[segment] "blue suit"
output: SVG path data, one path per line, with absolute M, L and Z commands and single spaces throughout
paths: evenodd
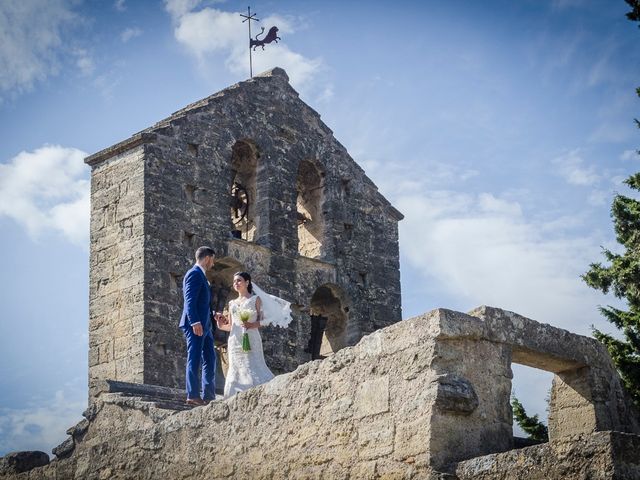
M 183 290 L 184 304 L 183 311 L 179 326 L 184 332 L 187 348 L 186 383 L 187 397 L 191 399 L 201 398 L 205 400 L 211 400 L 215 398 L 215 385 L 214 380 L 216 364 L 216 357 L 214 347 L 212 323 L 210 316 L 211 291 L 205 275 L 196 263 L 185 275 L 183 281 Z M 204 334 L 198 337 L 193 331 L 192 325 L 199 322 L 202 326 Z M 200 386 L 199 371 L 202 363 L 202 380 Z

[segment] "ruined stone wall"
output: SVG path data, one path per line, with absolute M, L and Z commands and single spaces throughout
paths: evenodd
M 461 462 L 455 468 L 456 477 L 462 480 L 510 480 L 514 479 L 543 480 L 556 479 L 560 480 L 605 479 L 628 480 L 640 478 L 640 436 L 607 431 L 583 435 L 567 439 L 560 439 L 544 444 L 492 455 L 483 456 Z
M 431 419 L 440 409 L 454 420 L 462 415 L 481 423 L 484 410 L 471 407 L 450 383 L 443 383 L 437 371 L 432 368 L 435 357 L 445 352 L 435 346 L 443 313 L 436 311 L 428 315 L 399 323 L 364 338 L 357 346 L 343 349 L 325 360 L 306 363 L 291 373 L 279 376 L 269 383 L 204 407 L 177 413 L 160 409 L 142 399 L 114 394 L 101 394 L 88 417 L 92 420 L 77 439 L 73 453 L 42 468 L 32 470 L 30 479 L 55 478 L 169 478 L 173 479 L 250 478 L 279 479 L 312 478 L 409 478 L 422 476 L 449 461 L 452 456 L 477 453 L 478 449 L 435 454 Z M 481 403 L 489 393 L 489 379 L 478 378 L 477 390 Z M 488 437 L 479 450 L 488 453 L 494 445 Z
M 248 270 L 265 290 L 293 303 L 294 319 L 288 330 L 268 327 L 263 332 L 266 361 L 275 372 L 290 371 L 311 358 L 306 350 L 311 329 L 312 299 L 316 293 L 316 311 L 319 303 L 318 289 L 324 286 L 331 294 L 323 296 L 340 304 L 329 324 L 333 337 L 327 344 L 330 353 L 343 346 L 354 344 L 364 335 L 401 319 L 398 238 L 397 223 L 402 217 L 377 190 L 312 109 L 302 102 L 289 84 L 285 72 L 279 69 L 239 84 L 187 107 L 127 142 L 141 142 L 143 154 L 136 157 L 145 179 L 137 193 L 144 202 L 144 268 L 137 271 L 138 283 L 144 285 L 143 324 L 134 327 L 143 333 L 143 343 L 135 357 L 142 355 L 143 379 L 147 383 L 176 387 L 184 382 L 184 341 L 177 325 L 182 309 L 182 276 L 193 263 L 194 250 L 202 244 L 216 248 L 221 266 Z M 247 223 L 235 226 L 231 217 L 231 187 L 239 178 L 252 184 L 246 186 L 251 196 Z M 299 253 L 300 189 L 309 171 L 314 175 L 305 198 L 316 205 L 308 205 L 309 234 L 300 241 L 318 240 L 317 246 L 302 249 L 303 254 L 316 255 L 313 259 Z M 109 159 L 113 152 L 127 148 L 126 142 L 88 158 L 88 162 L 97 165 Z M 110 369 L 102 378 L 125 380 L 116 374 Z M 230 239 L 233 229 L 239 229 L 243 239 Z M 239 241 L 247 244 L 239 258 Z M 129 304 L 122 304 L 123 315 L 128 315 Z M 102 270 L 91 273 L 100 278 Z
M 606 412 L 600 404 L 604 398 L 620 398 L 620 380 L 609 359 L 598 354 L 606 351 L 600 343 L 496 308 L 482 307 L 473 312 L 483 318 L 441 309 L 393 325 L 364 337 L 356 346 L 343 349 L 325 360 L 309 362 L 289 373 L 227 399 L 185 411 L 181 390 L 129 384 L 101 393 L 85 414 L 86 419 L 67 431 L 72 436 L 54 450 L 58 459 L 26 474 L 7 474 L 9 478 L 38 480 L 46 478 L 169 478 L 173 479 L 246 478 L 282 479 L 309 478 L 474 478 L 493 479 L 530 478 L 534 479 L 637 478 L 640 472 L 638 413 L 626 399 L 623 404 L 610 404 Z M 526 348 L 526 355 L 547 359 L 549 365 L 569 365 L 580 357 L 587 368 L 605 373 L 609 383 L 590 383 L 582 392 L 594 408 L 590 411 L 552 403 L 551 412 L 562 435 L 545 444 L 512 451 L 510 392 L 512 358 L 522 356 Z M 588 433 L 573 416 L 596 416 Z M 600 430 L 623 418 L 613 432 Z
M 596 339 L 577 335 L 562 329 L 539 323 L 515 313 L 483 306 L 469 313 L 482 319 L 482 337 L 505 345 L 510 351 L 511 361 L 554 373 L 551 395 L 549 418 L 549 436 L 552 440 L 607 430 L 640 433 L 640 423 L 632 402 L 622 386 L 621 380 L 605 347 Z
M 110 160 L 92 168 L 91 191 L 90 259 L 89 348 L 89 385 L 90 395 L 94 395 L 96 382 L 105 378 L 119 378 L 126 381 L 139 382 L 144 380 L 143 346 L 144 290 L 143 278 L 144 266 L 144 179 L 143 146 L 137 146 L 124 153 L 115 155 Z

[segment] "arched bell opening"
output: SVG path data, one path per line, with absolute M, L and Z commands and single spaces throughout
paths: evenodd
M 297 211 L 298 251 L 301 256 L 312 258 L 319 258 L 322 253 L 323 239 L 325 227 L 322 209 L 322 204 L 324 200 L 324 175 L 314 162 L 307 160 L 302 160 L 299 165 L 296 185 L 297 195 L 296 205 Z
M 311 328 L 308 346 L 308 351 L 313 359 L 326 358 L 346 346 L 346 335 L 349 307 L 344 295 L 340 288 L 334 285 L 326 284 L 317 288 L 312 296 L 310 304 Z
M 244 139 L 236 142 L 232 148 L 231 163 L 232 182 L 230 187 L 231 203 L 230 219 L 231 223 L 231 232 L 233 237 L 253 242 L 257 236 L 257 218 L 256 211 L 257 187 L 257 166 L 260 155 L 257 145 L 251 139 Z

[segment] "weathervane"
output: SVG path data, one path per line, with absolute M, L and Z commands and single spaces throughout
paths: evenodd
M 251 14 L 249 5 L 247 15 L 241 14 L 239 15 L 245 19 L 241 23 L 248 22 L 249 40 L 249 49 L 250 71 L 250 78 L 252 78 L 252 46 L 254 51 L 260 45 L 264 51 L 264 46 L 274 41 L 277 42 L 281 38 L 277 36 L 278 29 L 276 26 L 272 26 L 264 39 L 258 39 L 259 36 L 264 34 L 265 29 L 263 26 L 260 33 L 256 35 L 255 40 L 251 36 L 251 21 L 259 22 L 260 20 L 255 17 L 257 13 Z

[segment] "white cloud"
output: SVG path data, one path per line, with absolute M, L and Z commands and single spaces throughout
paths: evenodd
M 221 52 L 233 54 L 233 49 L 239 49 L 242 44 L 242 50 L 246 50 L 246 32 L 238 26 L 240 17 L 236 13 L 225 12 L 210 8 L 206 8 L 196 12 L 184 12 L 175 18 L 177 24 L 174 31 L 175 38 L 202 61 L 207 54 Z
M 73 52 L 76 57 L 76 65 L 80 71 L 83 76 L 89 76 L 94 72 L 95 68 L 94 62 L 92 58 L 89 54 L 85 49 L 77 49 Z
M 165 7 L 175 22 L 174 36 L 178 42 L 197 58 L 201 65 L 206 65 L 214 55 L 222 55 L 226 69 L 237 76 L 249 76 L 249 70 L 247 44 L 247 26 L 242 24 L 239 12 L 227 12 L 208 7 L 197 10 L 201 2 L 196 0 L 165 0 Z M 265 50 L 259 49 L 253 53 L 253 68 L 254 74 L 263 72 L 277 66 L 285 69 L 293 86 L 299 90 L 302 95 L 309 94 L 319 98 L 326 99 L 332 95 L 331 85 L 320 85 L 316 75 L 324 69 L 324 64 L 321 58 L 310 59 L 290 49 L 282 39 L 266 46 Z M 279 36 L 295 33 L 290 21 L 280 16 L 273 16 L 260 19 L 260 24 L 267 30 L 275 24 L 279 27 Z M 253 24 L 252 38 L 261 31 Z
M 404 273 L 414 276 L 411 287 L 403 284 L 403 305 L 416 314 L 428 305 L 462 310 L 481 305 L 489 305 L 514 311 L 533 319 L 585 335 L 590 335 L 590 324 L 609 331 L 596 306 L 613 300 L 586 286 L 580 278 L 590 263 L 601 259 L 600 245 L 604 242 L 602 236 L 591 228 L 588 216 L 581 216 L 571 211 L 539 211 L 530 192 L 510 189 L 503 194 L 494 193 L 483 182 L 480 191 L 472 191 L 473 186 L 462 182 L 461 175 L 468 170 L 464 165 L 430 163 L 422 168 L 369 161 L 367 165 L 367 173 L 391 202 L 406 217 L 399 223 L 400 243 Z M 594 192 L 592 201 L 601 201 Z
M 399 196 L 392 202 L 406 217 L 400 224 L 401 249 L 411 265 L 422 274 L 427 284 L 437 284 L 440 292 L 470 306 L 485 304 L 512 310 L 535 319 L 588 334 L 588 324 L 583 323 L 585 318 L 598 318 L 594 307 L 602 297 L 586 287 L 579 278 L 591 262 L 599 258 L 599 250 L 597 240 L 586 237 L 575 231 L 565 231 L 525 217 L 519 204 L 501 199 L 490 193 L 473 194 L 450 191 L 432 191 Z
M 350 138 L 351 142 L 348 149 L 353 156 L 367 173 L 375 177 L 376 184 L 384 195 L 390 195 L 394 192 L 399 191 L 406 193 L 419 193 L 426 190 L 437 192 L 443 191 L 449 186 L 459 187 L 464 183 L 480 175 L 480 171 L 469 167 L 464 161 L 457 164 L 438 161 L 423 157 L 414 159 L 407 158 L 401 162 L 396 162 L 387 160 L 383 162 L 376 160 L 367 159 L 368 151 L 374 143 L 367 134 L 359 138 L 356 133 Z M 384 151 L 385 146 L 379 145 L 377 156 L 382 152 L 382 157 L 390 158 L 393 154 Z M 384 127 L 382 125 L 377 131 L 381 139 L 385 137 L 381 132 Z M 412 175 L 405 175 L 410 171 Z
M 589 195 L 587 200 L 590 205 L 595 206 L 600 206 L 608 204 L 609 193 L 607 191 L 599 190 L 593 190 Z
M 610 178 L 610 182 L 616 187 L 622 187 L 624 186 L 624 182 L 628 177 L 629 176 L 621 175 L 615 175 Z
M 137 28 L 128 28 L 123 31 L 120 36 L 120 38 L 123 43 L 127 43 L 130 40 L 137 37 L 142 35 L 143 31 L 140 29 L 136 27 Z
M 600 53 L 599 57 L 596 58 L 595 62 L 591 67 L 587 76 L 587 84 L 590 88 L 612 80 L 616 78 L 616 73 L 615 69 L 611 64 L 613 51 L 615 51 L 614 46 L 609 43 L 604 52 Z
M 0 164 L 0 214 L 11 218 L 25 227 L 31 236 L 36 239 L 45 232 L 52 231 L 60 233 L 73 243 L 86 247 L 88 242 L 90 203 L 90 189 L 88 175 L 89 168 L 82 162 L 87 153 L 74 148 L 66 148 L 55 145 L 47 145 L 32 152 L 23 151 L 4 164 Z
M 165 0 L 165 8 L 174 18 L 178 18 L 186 14 L 198 6 L 201 2 L 201 0 Z
M 13 451 L 38 450 L 50 453 L 51 449 L 66 439 L 66 430 L 81 420 L 81 413 L 86 407 L 86 393 L 76 392 L 72 398 L 66 398 L 64 391 L 58 390 L 53 398 L 29 408 L 21 409 L 0 408 L 0 455 Z
M 328 85 L 323 88 L 325 89 L 321 91 L 316 99 L 317 104 L 318 103 L 324 103 L 330 101 L 334 96 L 334 92 L 333 85 Z
M 121 84 L 122 80 L 120 73 L 116 70 L 111 70 L 96 76 L 93 80 L 93 84 L 100 93 L 103 98 L 107 101 L 112 101 L 114 97 L 116 88 Z
M 515 217 L 519 217 L 523 214 L 520 205 L 517 203 L 510 202 L 497 198 L 493 194 L 487 193 L 482 193 L 478 195 L 477 204 L 479 209 L 482 213 L 502 215 Z
M 593 185 L 599 181 L 600 177 L 595 171 L 594 166 L 585 166 L 579 150 L 575 149 L 560 156 L 551 161 L 555 166 L 559 175 L 566 180 L 569 184 L 583 186 L 588 186 Z
M 66 0 L 30 0 L 26 1 L 10 1 L 0 2 L 0 91 L 20 92 L 33 86 L 35 82 L 40 81 L 52 74 L 56 74 L 60 67 L 60 51 L 64 49 L 63 33 L 70 26 L 80 19 L 71 9 L 73 2 Z
M 620 155 L 620 159 L 624 161 L 640 160 L 640 157 L 637 150 L 626 150 Z
M 114 4 L 114 8 L 118 11 L 121 12 L 126 11 L 126 9 L 125 0 L 116 0 Z

